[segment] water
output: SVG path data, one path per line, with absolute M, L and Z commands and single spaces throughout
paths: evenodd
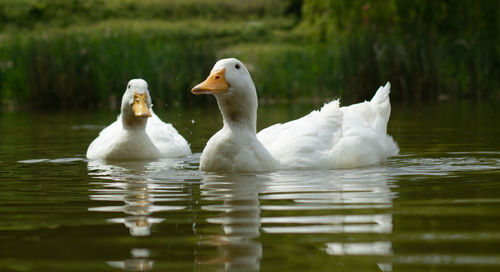
M 170 120 L 192 144 L 194 155 L 186 159 L 108 165 L 84 159 L 87 146 L 102 127 L 116 119 L 115 112 L 1 112 L 0 120 L 0 271 L 11 271 L 277 271 L 498 271 L 500 267 L 500 130 L 498 119 L 500 110 L 495 104 L 445 103 L 434 105 L 394 106 L 389 129 L 401 148 L 401 154 L 380 165 L 348 170 L 292 171 L 237 175 L 206 174 L 197 170 L 200 153 L 206 141 L 220 126 L 220 116 L 216 110 L 195 109 L 188 112 L 158 112 L 162 118 Z M 296 118 L 317 106 L 311 105 L 267 105 L 259 110 L 259 127 Z

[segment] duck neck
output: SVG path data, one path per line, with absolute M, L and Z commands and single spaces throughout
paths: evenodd
M 256 134 L 257 110 L 257 101 L 256 97 L 249 99 L 237 99 L 226 97 L 218 96 L 217 101 L 218 105 L 223 117 L 223 123 L 225 128 L 228 128 L 234 131 L 237 130 L 244 130 Z

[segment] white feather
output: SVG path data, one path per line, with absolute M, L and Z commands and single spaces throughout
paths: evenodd
M 230 87 L 228 91 L 215 93 L 224 121 L 224 127 L 209 140 L 201 156 L 200 169 L 208 171 L 265 171 L 275 169 L 328 169 L 361 167 L 382 162 L 390 156 L 398 154 L 399 150 L 392 138 L 387 135 L 387 124 L 390 114 L 390 103 L 389 98 L 390 84 L 388 83 L 377 91 L 371 101 L 340 108 L 338 100 L 325 104 L 320 110 L 312 112 L 302 118 L 285 123 L 271 126 L 255 134 L 257 99 L 254 85 L 249 73 L 241 62 L 236 59 L 224 59 L 217 62 L 211 72 L 225 70 L 225 79 Z
M 189 145 L 185 139 L 175 130 L 171 124 L 165 123 L 158 118 L 151 108 L 151 99 L 147 87 L 147 83 L 141 79 L 135 79 L 130 81 L 122 99 L 122 103 L 121 112 L 116 121 L 101 131 L 98 136 L 90 145 L 87 151 L 87 158 L 91 159 L 114 160 L 142 160 L 155 159 L 163 157 L 180 157 L 189 156 L 191 152 Z M 148 118 L 134 116 L 132 110 L 133 92 L 147 93 L 147 104 L 152 116 Z

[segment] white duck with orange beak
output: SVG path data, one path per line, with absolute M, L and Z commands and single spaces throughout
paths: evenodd
M 223 117 L 223 127 L 207 142 L 200 159 L 200 169 L 206 171 L 249 172 L 283 169 L 326 169 L 351 168 L 380 163 L 399 152 L 397 145 L 387 133 L 387 126 L 391 109 L 389 100 L 390 84 L 380 88 L 371 100 L 346 107 L 340 107 L 338 100 L 327 103 L 322 108 L 296 120 L 281 124 L 277 124 L 263 130 L 256 134 L 256 126 L 258 101 L 255 87 L 249 72 L 241 61 L 233 58 L 219 60 L 214 66 L 208 78 L 190 91 L 195 94 L 212 94 L 216 97 L 218 105 Z
M 172 125 L 161 121 L 153 112 L 151 108 L 152 105 L 147 82 L 141 79 L 133 79 L 127 84 L 127 88 L 123 96 L 121 106 L 121 113 L 115 122 L 102 130 L 97 138 L 90 144 L 86 155 L 88 159 L 98 159 L 115 161 L 128 160 L 145 160 L 156 159 L 166 157 L 172 158 L 177 157 L 183 157 L 191 155 L 191 151 L 188 143 L 177 131 Z

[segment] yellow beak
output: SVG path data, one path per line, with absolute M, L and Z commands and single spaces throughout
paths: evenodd
M 194 94 L 211 93 L 216 93 L 227 92 L 230 86 L 225 79 L 225 67 L 217 72 L 212 73 L 206 80 L 192 88 L 191 92 Z
M 146 118 L 152 116 L 148 106 L 147 103 L 147 93 L 140 94 L 136 92 L 134 92 L 134 101 L 132 107 L 134 113 L 136 117 L 142 117 Z

